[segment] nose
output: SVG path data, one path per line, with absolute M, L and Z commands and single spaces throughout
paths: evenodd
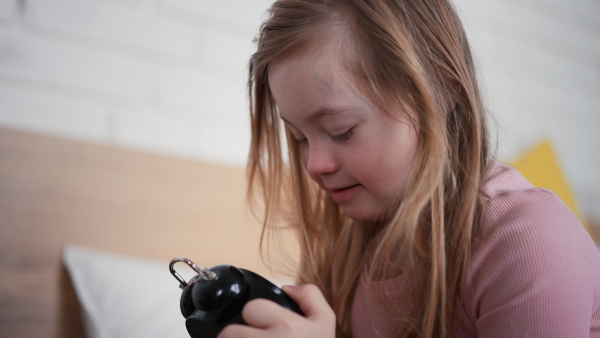
M 308 146 L 303 153 L 303 163 L 310 176 L 315 179 L 324 175 L 334 173 L 339 169 L 339 165 L 338 161 L 326 145 L 315 145 L 313 146 Z

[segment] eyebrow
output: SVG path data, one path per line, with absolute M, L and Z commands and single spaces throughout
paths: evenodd
M 340 113 L 347 110 L 347 108 L 338 108 L 324 107 L 311 114 L 308 119 L 311 122 L 315 122 L 322 118 L 326 116 L 339 114 Z
M 348 110 L 349 110 L 349 107 L 336 108 L 328 107 L 324 107 L 317 110 L 308 117 L 308 121 L 312 123 L 313 123 L 326 116 L 336 115 Z M 284 118 L 280 116 L 280 118 L 285 122 L 289 124 L 292 124 Z

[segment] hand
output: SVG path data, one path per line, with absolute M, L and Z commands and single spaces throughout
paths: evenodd
M 316 285 L 308 284 L 299 286 L 282 286 L 283 291 L 296 301 L 305 315 L 304 317 L 269 300 L 263 299 L 255 299 L 247 303 L 243 308 L 242 315 L 247 325 L 232 324 L 225 327 L 217 338 L 263 338 L 270 337 L 277 338 L 281 337 L 302 338 L 330 338 L 335 337 L 335 327 L 336 323 L 335 314 Z

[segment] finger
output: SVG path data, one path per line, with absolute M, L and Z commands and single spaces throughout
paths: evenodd
M 333 317 L 335 319 L 335 315 L 329 304 L 318 287 L 313 284 L 304 284 L 306 285 L 294 286 L 283 286 L 282 289 L 295 301 L 296 301 L 307 318 L 317 319 L 317 318 L 328 321 Z
M 259 298 L 250 301 L 245 305 L 242 311 L 242 316 L 247 324 L 259 328 L 270 328 L 285 320 L 290 319 L 290 316 L 298 316 L 297 314 L 287 309 L 272 301 L 265 299 Z
M 216 338 L 237 338 L 241 337 L 248 338 L 259 338 L 265 334 L 260 330 L 246 325 L 236 324 L 230 324 L 225 327 L 219 334 Z

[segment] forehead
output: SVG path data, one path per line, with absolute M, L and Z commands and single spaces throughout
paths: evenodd
M 307 48 L 290 56 L 272 61 L 269 66 L 268 76 L 270 81 L 277 74 L 288 74 L 304 75 L 304 77 L 313 76 L 336 76 L 348 69 L 344 66 L 346 63 L 343 57 L 343 53 L 331 42 L 323 41 L 324 43 L 317 48 Z
M 317 47 L 307 49 L 288 57 L 274 61 L 269 65 L 268 78 L 268 83 L 271 91 L 275 97 L 281 99 L 281 95 L 277 95 L 289 87 L 301 87 L 306 90 L 312 90 L 316 96 L 325 95 L 339 95 L 340 90 L 345 90 L 349 87 L 356 88 L 356 82 L 348 62 L 345 54 L 336 41 L 332 39 L 322 40 L 322 44 Z M 312 88 L 305 88 L 308 86 Z
M 270 89 L 283 116 L 290 114 L 296 115 L 298 111 L 317 111 L 330 108 L 334 110 L 339 106 L 346 105 L 360 95 L 355 90 L 351 80 L 351 74 L 339 61 L 340 57 L 335 51 L 325 50 L 316 53 L 305 53 L 274 63 L 270 69 L 268 77 Z
M 271 92 L 277 105 L 280 117 L 290 124 L 297 125 L 307 122 L 313 123 L 318 120 L 319 114 L 332 118 L 338 115 L 341 120 L 352 116 L 356 117 L 360 112 L 369 111 L 379 114 L 387 115 L 395 120 L 408 123 L 414 111 L 404 104 L 390 99 L 377 105 L 371 98 L 368 91 L 364 91 L 352 73 L 343 61 L 343 57 L 338 50 L 331 48 L 324 48 L 316 53 L 304 53 L 298 54 L 294 57 L 281 60 L 272 64 L 269 71 L 268 80 Z M 345 114 L 337 114 L 341 111 Z

